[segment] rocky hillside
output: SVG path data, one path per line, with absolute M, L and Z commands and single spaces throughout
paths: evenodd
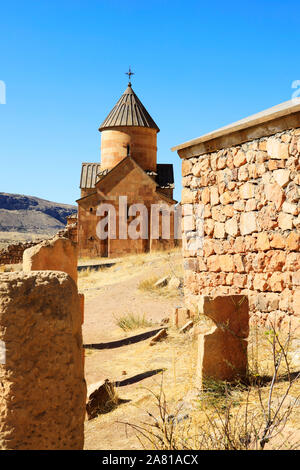
M 65 226 L 67 216 L 77 211 L 76 207 L 71 205 L 56 203 L 31 196 L 27 196 L 16 194 L 0 193 L 0 232 L 17 232 L 21 234 L 30 233 L 34 233 L 40 235 L 52 235 Z

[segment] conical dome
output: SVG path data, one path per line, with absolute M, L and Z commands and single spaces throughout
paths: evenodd
M 130 82 L 127 88 L 115 106 L 100 126 L 99 131 L 109 128 L 124 126 L 146 127 L 147 128 L 154 129 L 158 132 L 160 130 L 137 96 L 134 92 Z

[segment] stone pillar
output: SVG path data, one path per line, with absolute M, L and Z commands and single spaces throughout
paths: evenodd
M 56 236 L 50 240 L 46 240 L 35 246 L 24 251 L 23 258 L 23 268 L 24 272 L 47 270 L 58 271 L 62 271 L 68 273 L 76 283 L 78 278 L 77 269 L 78 256 L 77 253 L 77 244 L 66 238 Z
M 77 288 L 73 280 L 65 273 L 49 271 L 27 273 L 6 273 L 0 275 L 0 449 L 13 450 L 68 450 L 83 449 L 86 393 L 82 355 L 82 335 L 81 326 L 82 316 Z
M 206 296 L 202 298 L 202 313 L 207 317 L 213 321 L 213 325 L 208 332 L 198 335 L 198 355 L 197 376 L 196 380 L 198 388 L 201 388 L 203 379 L 210 378 L 215 380 L 232 381 L 245 377 L 247 373 L 247 339 L 249 332 L 249 312 L 248 297 L 241 295 L 235 295 L 233 296 L 221 296 L 214 298 Z

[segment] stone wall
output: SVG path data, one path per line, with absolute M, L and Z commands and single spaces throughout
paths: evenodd
M 0 344 L 2 352 L 0 356 L 0 386 L 1 390 L 0 409 L 0 449 L 17 450 L 40 450 L 83 449 L 83 432 L 85 413 L 86 389 L 82 356 L 82 338 L 81 325 L 82 317 L 76 283 L 65 273 L 47 271 L 28 273 L 6 273 L 0 275 Z
M 57 236 L 49 240 L 46 240 L 35 246 L 24 251 L 23 258 L 23 270 L 24 272 L 48 270 L 57 271 L 62 271 L 70 275 L 76 283 L 78 278 L 77 267 L 78 254 L 77 251 L 77 244 L 72 242 L 70 239 L 58 236 Z
M 28 249 L 41 243 L 44 240 L 39 240 L 30 242 L 10 244 L 4 250 L 0 250 L 0 265 L 13 264 L 17 264 L 22 263 L 24 251 Z M 77 243 L 77 222 L 73 222 L 75 223 L 70 223 L 63 229 L 58 232 L 56 236 L 62 237 L 64 238 L 68 238 L 75 243 Z
M 185 217 L 184 240 L 196 234 L 196 226 L 200 223 L 199 204 L 203 204 L 204 230 L 203 248 L 195 251 L 184 249 L 185 263 L 185 292 L 188 306 L 195 306 L 199 295 L 248 294 L 252 318 L 264 323 L 268 319 L 276 318 L 277 322 L 285 321 L 292 315 L 300 317 L 300 258 L 299 247 L 300 209 L 300 177 L 299 173 L 300 139 L 300 128 L 294 128 L 266 137 L 255 139 L 239 145 L 184 159 L 182 163 L 183 188 L 182 197 L 182 204 L 193 204 L 192 212 Z
M 30 242 L 11 244 L 6 248 L 0 251 L 0 265 L 13 264 L 15 264 L 22 263 L 23 255 L 23 254 L 25 250 L 34 246 L 41 242 L 40 241 L 36 241 L 34 242 Z

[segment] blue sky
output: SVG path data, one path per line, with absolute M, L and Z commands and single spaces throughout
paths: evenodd
M 174 162 L 176 182 L 175 198 L 180 199 L 181 186 L 180 160 L 176 153 L 169 151 L 171 147 L 244 117 L 290 99 L 294 90 L 290 87 L 293 81 L 300 80 L 299 33 L 300 2 L 296 0 L 207 1 L 175 0 L 128 1 L 114 0 L 26 0 L 0 3 L 0 79 L 6 83 L 6 104 L 0 104 L 0 191 L 32 195 L 59 202 L 74 203 L 79 196 L 79 182 L 81 161 L 100 161 L 100 134 L 97 129 L 127 86 L 126 72 L 130 64 L 135 74 L 132 80 L 135 91 L 161 129 L 158 135 L 158 162 Z

